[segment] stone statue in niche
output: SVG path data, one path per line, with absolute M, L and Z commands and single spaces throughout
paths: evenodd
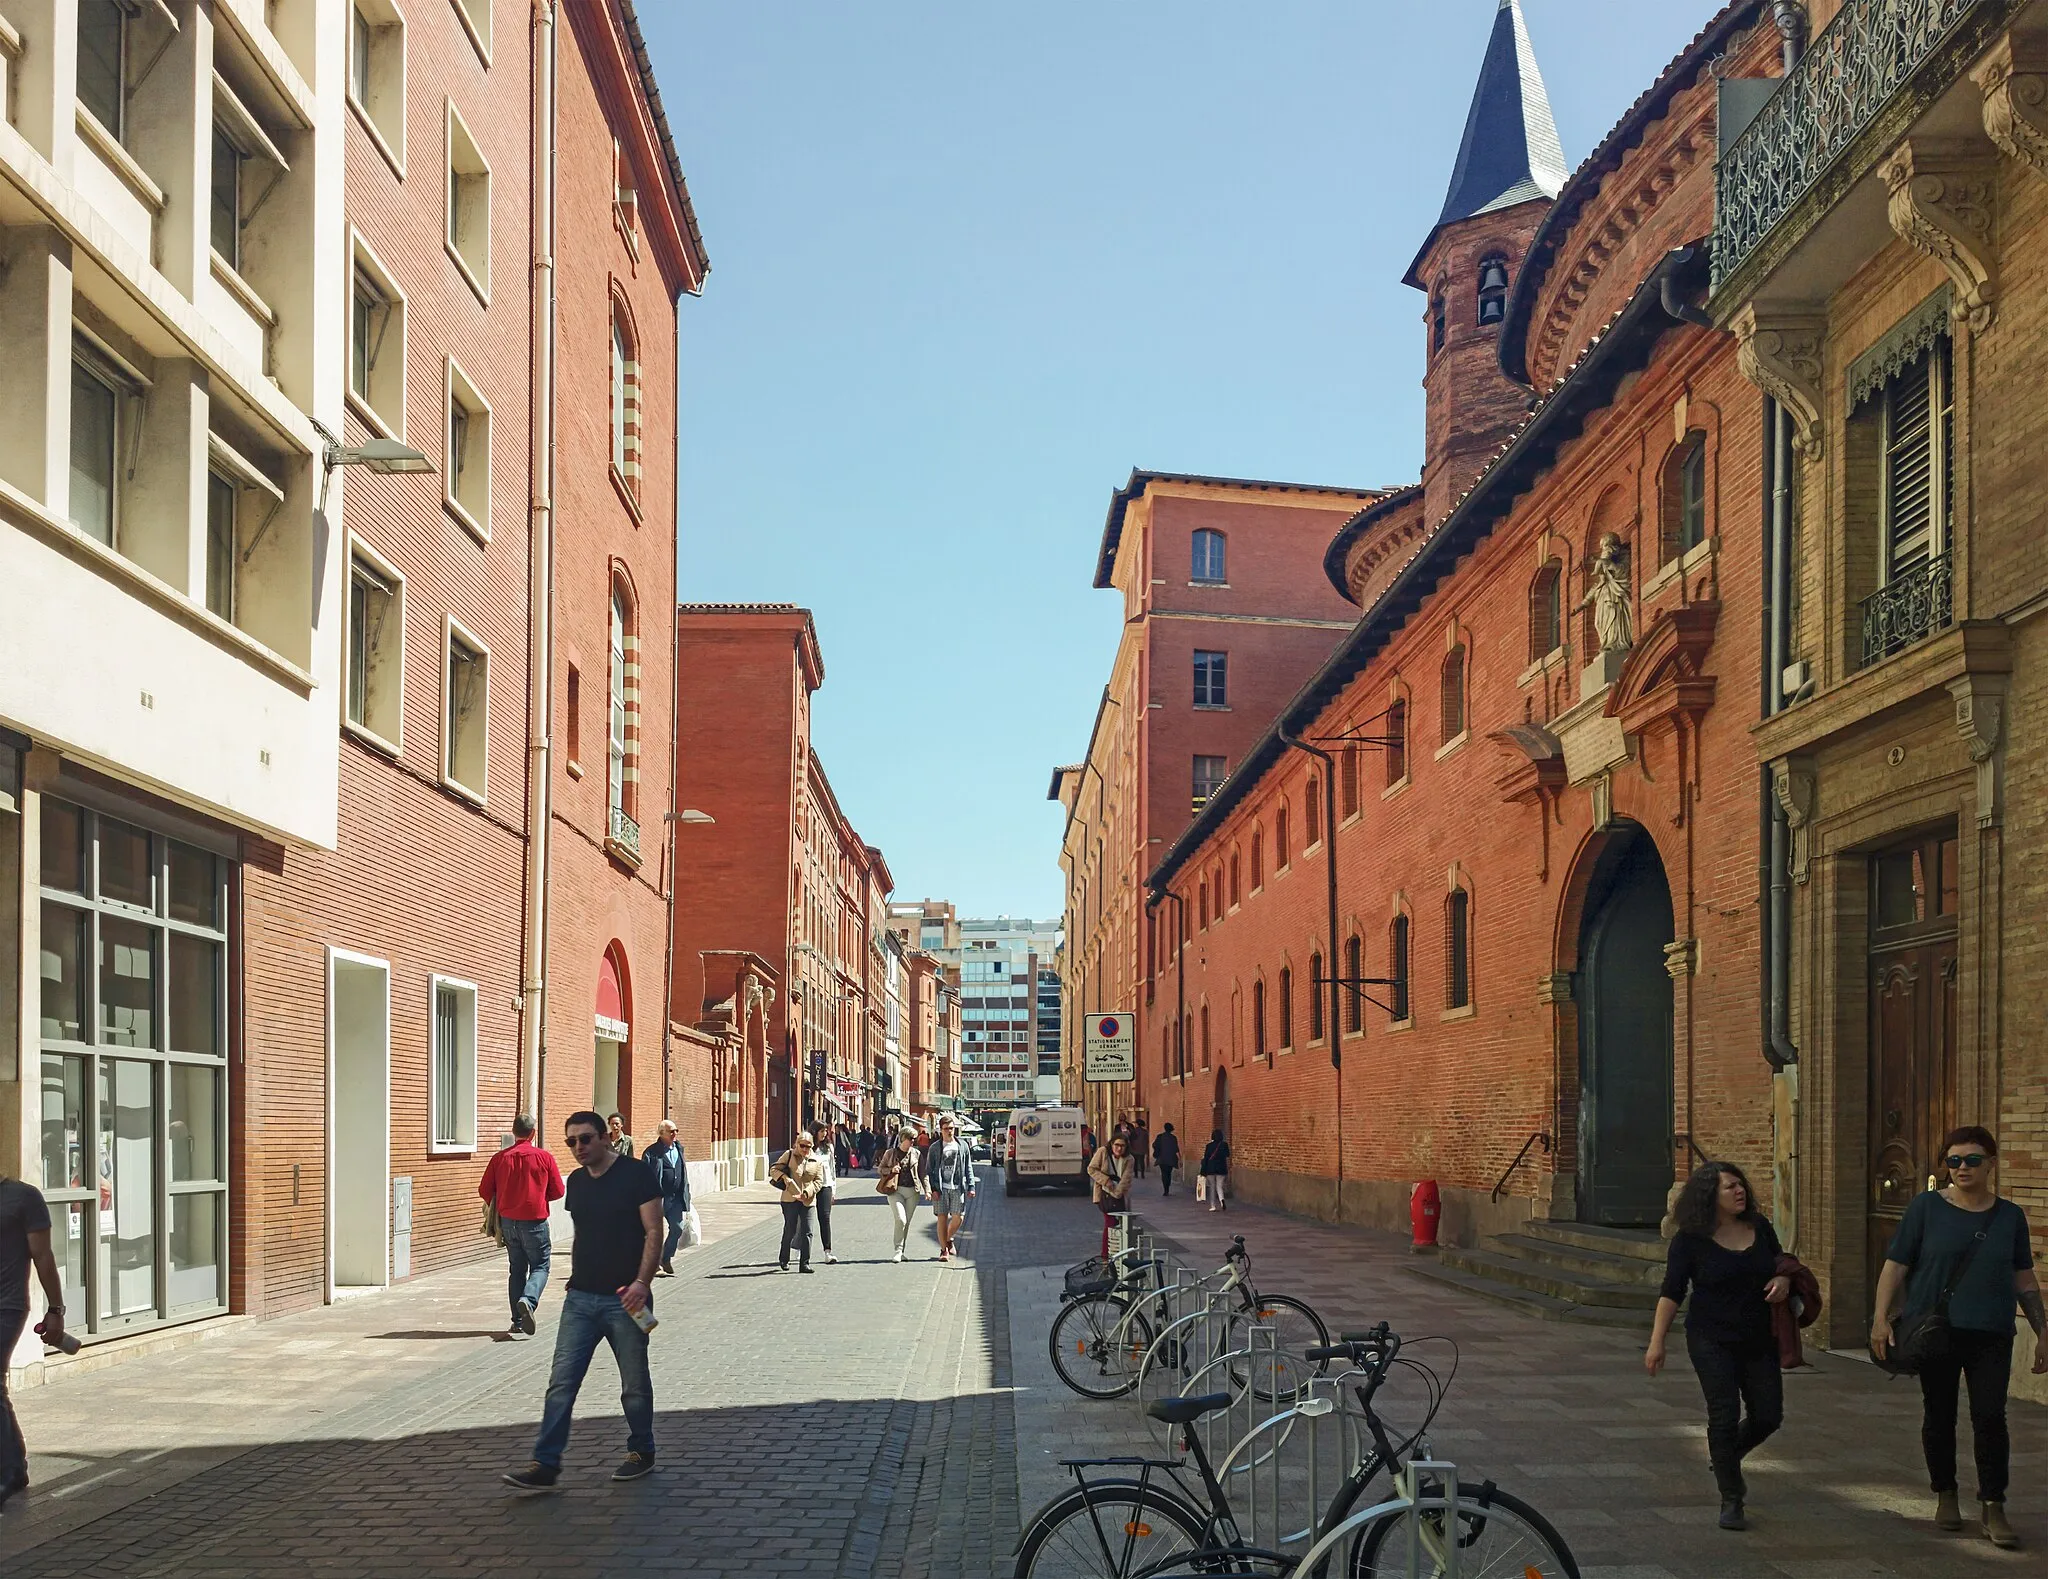
M 1582 610 L 1591 606 L 1599 652 L 1604 653 L 1621 653 L 1632 647 L 1633 635 L 1626 548 L 1616 533 L 1603 534 L 1595 558 L 1588 570 L 1588 590 L 1578 607 Z

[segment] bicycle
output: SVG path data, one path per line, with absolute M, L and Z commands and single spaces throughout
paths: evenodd
M 1302 1300 L 1260 1292 L 1251 1281 L 1251 1257 L 1241 1234 L 1233 1236 L 1224 1264 L 1209 1277 L 1223 1279 L 1218 1296 L 1236 1292 L 1237 1303 L 1230 1312 L 1224 1344 L 1217 1354 L 1195 1351 L 1182 1339 L 1163 1349 L 1158 1346 L 1165 1333 L 1191 1318 L 1172 1318 L 1164 1279 L 1165 1257 L 1138 1258 L 1138 1252 L 1126 1251 L 1106 1259 L 1107 1276 L 1076 1284 L 1075 1275 L 1098 1265 L 1087 1262 L 1069 1272 L 1070 1286 L 1048 1338 L 1050 1358 L 1061 1380 L 1076 1392 L 1094 1399 L 1115 1399 L 1136 1388 L 1154 1357 L 1188 1375 L 1223 1355 L 1244 1350 L 1244 1333 L 1254 1324 L 1275 1326 L 1277 1347 L 1291 1355 L 1328 1342 L 1328 1330 L 1319 1315 Z M 1240 1366 L 1232 1369 L 1231 1386 L 1241 1392 L 1251 1380 Z M 1127 1272 L 1113 1271 L 1123 1260 L 1133 1263 Z
M 1021 1539 L 1013 1579 L 1182 1579 L 1188 1576 L 1242 1575 L 1270 1579 L 1327 1579 L 1340 1546 L 1348 1546 L 1336 1571 L 1346 1579 L 1394 1579 L 1414 1573 L 1407 1548 L 1418 1548 L 1430 1579 L 1455 1571 L 1457 1579 L 1579 1579 L 1576 1563 L 1560 1535 L 1536 1509 L 1487 1481 L 1468 1494 L 1457 1484 L 1455 1467 L 1403 1455 L 1420 1443 L 1449 1389 L 1428 1367 L 1399 1357 L 1404 1342 L 1383 1322 L 1368 1332 L 1308 1351 L 1311 1361 L 1344 1360 L 1365 1378 L 1353 1387 L 1371 1444 L 1318 1516 L 1307 1551 L 1296 1555 L 1247 1543 L 1227 1493 L 1195 1430 L 1197 1421 L 1230 1405 L 1229 1393 L 1160 1400 L 1147 1412 L 1179 1429 L 1197 1486 L 1178 1461 L 1131 1457 L 1064 1460 L 1077 1485 L 1039 1510 Z M 1395 1363 L 1420 1371 L 1429 1384 L 1429 1407 L 1421 1426 L 1397 1445 L 1374 1403 Z M 1399 1493 L 1392 1501 L 1359 1507 L 1366 1489 L 1384 1470 L 1391 1475 Z M 1138 1470 L 1136 1477 L 1090 1479 L 1090 1469 Z

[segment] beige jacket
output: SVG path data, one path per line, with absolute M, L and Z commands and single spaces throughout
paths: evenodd
M 1093 1198 L 1098 1205 L 1103 1201 L 1105 1194 L 1126 1199 L 1135 1175 L 1135 1162 L 1129 1155 L 1121 1160 L 1121 1167 L 1108 1146 L 1100 1147 L 1091 1160 L 1087 1171 L 1093 1187 Z
M 914 1144 L 906 1150 L 900 1151 L 893 1147 L 881 1154 L 877 1161 L 878 1176 L 884 1176 L 895 1171 L 897 1191 L 908 1189 L 923 1195 L 923 1188 L 920 1178 L 921 1156 Z
M 824 1168 L 814 1155 L 807 1157 L 799 1164 L 792 1149 L 776 1159 L 770 1170 L 771 1177 L 780 1173 L 791 1181 L 783 1188 L 780 1198 L 783 1203 L 801 1202 L 806 1205 L 812 1204 L 825 1183 Z

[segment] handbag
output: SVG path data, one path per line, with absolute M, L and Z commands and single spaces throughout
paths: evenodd
M 685 1247 L 694 1247 L 703 1243 L 703 1232 L 701 1221 L 695 1208 L 691 1206 L 684 1214 L 682 1223 L 683 1231 L 681 1245 Z
M 1950 1350 L 1952 1330 L 1948 1313 L 1951 1298 L 1988 1234 L 1988 1228 L 1977 1231 L 1930 1309 L 1904 1318 L 1894 1326 L 1892 1338 L 1883 1356 L 1873 1356 L 1888 1375 L 1916 1375 L 1927 1365 L 1946 1358 Z

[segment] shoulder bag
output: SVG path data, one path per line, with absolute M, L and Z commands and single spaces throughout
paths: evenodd
M 1926 1365 L 1945 1359 L 1950 1352 L 1952 1331 L 1948 1313 L 1951 1299 L 1988 1234 L 1989 1226 L 1976 1231 L 1931 1308 L 1896 1322 L 1885 1355 L 1876 1358 L 1881 1367 L 1893 1376 L 1917 1375 Z
M 895 1155 L 893 1151 L 884 1156 L 878 1164 L 878 1175 L 876 1183 L 876 1192 L 886 1196 L 896 1192 L 900 1167 L 887 1166 L 889 1156 Z

